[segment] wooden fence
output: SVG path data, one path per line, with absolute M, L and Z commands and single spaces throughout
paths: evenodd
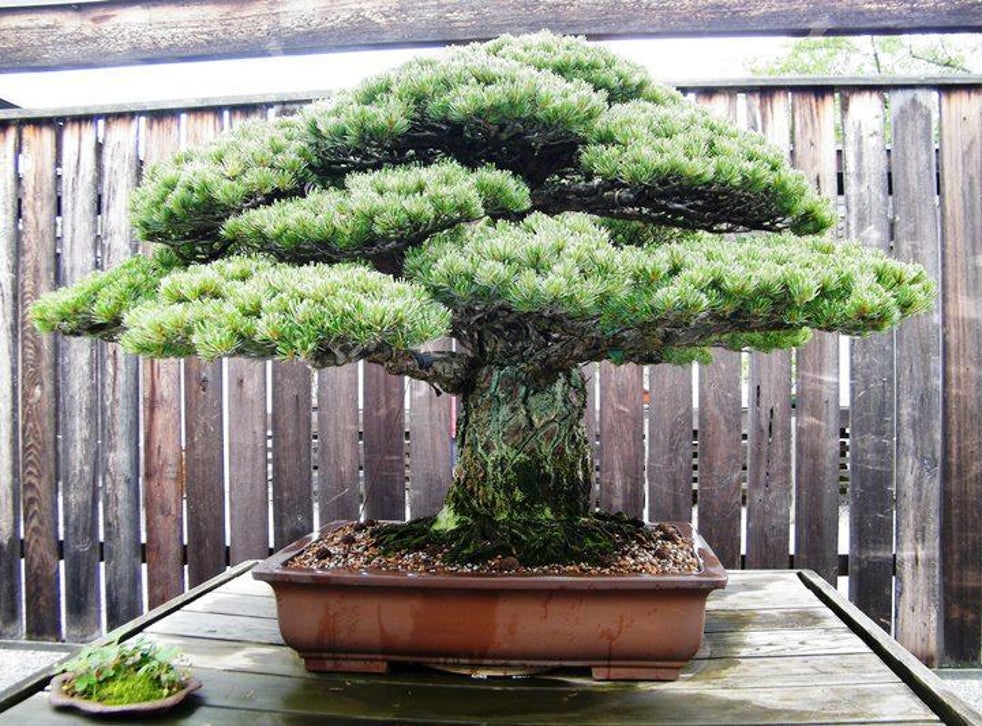
M 369 365 L 316 371 L 288 363 L 139 361 L 106 344 L 38 335 L 23 314 L 38 294 L 137 252 L 127 223 L 127 202 L 145 164 L 252 117 L 289 112 L 291 97 L 164 108 L 92 109 L 34 114 L 6 110 L 0 119 L 0 636 L 84 641 L 141 613 L 243 559 L 260 557 L 326 521 L 360 515 L 396 519 L 435 511 L 451 476 L 453 400 Z M 852 599 L 926 662 L 979 660 L 982 596 L 982 266 L 982 80 L 899 85 L 874 82 L 808 81 L 689 87 L 698 100 L 771 138 L 825 194 L 839 198 L 845 234 L 925 265 L 942 284 L 936 311 L 905 323 L 897 333 L 854 342 L 851 346 L 848 473 L 849 535 L 847 568 Z M 661 520 L 693 517 L 695 455 L 698 525 L 728 567 L 810 567 L 832 582 L 840 572 L 840 343 L 833 335 L 820 334 L 800 350 L 769 355 L 721 353 L 695 377 L 688 368 L 589 365 L 594 384 L 587 423 L 596 440 L 599 505 Z M 749 370 L 747 402 L 741 401 L 744 363 Z

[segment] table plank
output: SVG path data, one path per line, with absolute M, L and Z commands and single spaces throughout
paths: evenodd
M 680 679 L 673 684 L 659 684 L 659 688 L 694 689 L 765 686 L 770 687 L 813 687 L 819 678 L 824 685 L 846 685 L 898 683 L 900 679 L 871 652 L 838 655 L 729 658 L 698 658 L 683 669 Z M 181 647 L 196 667 L 320 679 L 341 679 L 347 682 L 365 681 L 377 682 L 377 676 L 353 674 L 315 674 L 306 672 L 299 656 L 286 646 L 258 643 L 241 643 L 176 635 L 162 634 L 154 638 L 160 642 Z M 581 670 L 567 669 L 509 681 L 509 687 L 518 690 L 533 690 L 540 687 L 567 687 L 572 689 L 613 687 L 620 684 L 593 683 Z M 474 685 L 473 681 L 423 668 L 397 668 L 385 678 L 388 686 L 422 687 L 432 682 L 463 686 Z
M 729 588 L 709 599 L 704 646 L 675 682 L 593 682 L 582 669 L 562 669 L 520 679 L 471 679 L 414 666 L 396 664 L 390 675 L 306 673 L 300 658 L 280 640 L 271 590 L 247 572 L 204 593 L 146 628 L 156 640 L 180 646 L 188 655 L 195 673 L 205 686 L 190 703 L 173 713 L 163 723 L 305 723 L 313 719 L 364 719 L 377 722 L 600 723 L 760 724 L 775 723 L 938 723 L 927 704 L 846 623 L 826 599 L 836 595 L 823 592 L 813 594 L 797 573 L 733 573 Z M 9 714 L 29 723 L 70 723 L 74 716 L 51 711 L 42 693 L 16 706 Z

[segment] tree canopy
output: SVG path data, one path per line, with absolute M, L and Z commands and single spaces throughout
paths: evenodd
M 710 346 L 767 350 L 801 344 L 811 328 L 859 334 L 883 329 L 931 305 L 933 286 L 922 270 L 856 244 L 837 244 L 818 236 L 834 223 L 834 212 L 762 137 L 737 129 L 647 76 L 642 68 L 579 39 L 540 33 L 451 49 L 444 58 L 415 60 L 289 117 L 243 125 L 204 147 L 190 149 L 150 168 L 133 201 L 134 228 L 155 251 L 41 298 L 30 313 L 42 329 L 119 341 L 130 352 L 151 356 L 233 356 L 299 358 L 319 367 L 366 359 L 454 392 L 462 388 L 475 360 L 502 365 L 522 364 L 548 378 L 585 361 L 684 362 L 703 357 Z M 449 333 L 465 345 L 456 353 L 421 354 L 421 344 Z

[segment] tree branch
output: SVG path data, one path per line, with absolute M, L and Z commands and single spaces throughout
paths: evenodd
M 397 350 L 391 349 L 381 350 L 365 356 L 365 360 L 382 365 L 388 373 L 395 375 L 404 375 L 430 384 L 437 392 L 458 393 L 462 391 L 468 377 L 472 356 L 464 353 L 449 351 L 438 351 L 424 352 L 413 350 Z

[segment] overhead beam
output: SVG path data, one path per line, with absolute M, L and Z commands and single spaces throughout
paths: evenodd
M 982 31 L 982 3 L 977 0 L 737 0 L 531 0 L 455 0 L 334 0 L 317 2 L 310 0 L 106 0 L 68 4 L 60 3 L 0 8 L 0 72 L 106 66 L 153 62 L 249 57 L 326 51 L 454 43 L 543 29 L 598 38 L 661 37 L 761 34 L 799 35 Z

